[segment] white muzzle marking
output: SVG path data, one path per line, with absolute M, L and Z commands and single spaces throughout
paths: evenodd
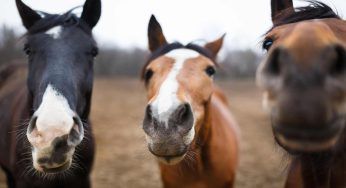
M 33 132 L 27 135 L 30 142 L 36 149 L 41 149 L 46 148 L 51 146 L 51 142 L 56 138 L 65 135 L 69 134 L 74 125 L 74 121 L 73 118 L 75 114 L 71 109 L 66 98 L 49 84 L 47 87 L 42 99 L 42 102 L 37 110 L 34 114 L 37 118 L 35 128 Z

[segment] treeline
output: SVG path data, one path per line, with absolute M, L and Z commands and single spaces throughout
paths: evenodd
M 132 77 L 137 76 L 138 78 L 142 68 L 142 66 L 145 64 L 148 53 L 147 51 L 138 48 L 132 49 L 124 49 L 115 47 L 111 48 L 104 48 L 100 47 L 99 54 L 96 59 L 94 66 L 96 75 L 101 76 L 113 76 L 118 77 L 116 76 L 127 77 Z
M 224 78 L 235 78 L 240 79 L 249 78 L 253 78 L 255 75 L 257 67 L 260 62 L 262 58 L 261 55 L 250 49 L 246 49 L 248 50 L 237 50 L 229 51 L 226 56 L 222 61 L 221 59 L 221 64 L 220 69 L 221 69 L 219 77 Z
M 14 61 L 19 59 L 23 59 L 25 57 L 23 52 L 22 51 L 22 46 L 23 48 L 21 37 L 13 30 L 15 29 L 10 28 L 5 25 L 3 25 L 0 29 L 0 65 Z
M 124 49 L 117 47 L 107 48 L 100 46 L 99 53 L 95 62 L 95 72 L 97 76 L 110 77 L 138 77 L 149 53 L 147 50 L 137 48 L 131 49 Z M 224 57 L 219 60 L 220 67 L 218 71 L 218 78 L 225 79 L 229 78 L 236 79 L 250 78 L 254 77 L 257 66 L 261 58 L 257 53 L 250 49 L 248 50 L 236 50 L 228 51 Z M 26 61 L 24 53 L 22 49 L 23 45 L 23 40 L 16 33 L 13 29 L 5 26 L 0 27 L 0 65 L 3 64 L 15 61 Z

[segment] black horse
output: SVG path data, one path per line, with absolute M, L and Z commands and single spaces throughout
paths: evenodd
M 90 187 L 90 176 L 94 155 L 94 142 L 88 118 L 90 110 L 93 82 L 93 61 L 97 53 L 97 47 L 92 35 L 92 29 L 98 22 L 101 12 L 101 0 L 86 0 L 80 19 L 70 11 L 61 15 L 56 15 L 35 11 L 19 0 L 15 1 L 23 23 L 27 30 L 26 39 L 24 50 L 28 58 L 28 65 L 12 64 L 2 69 L 0 73 L 0 165 L 6 174 L 9 187 Z

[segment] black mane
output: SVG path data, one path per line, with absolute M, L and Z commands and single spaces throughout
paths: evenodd
M 61 25 L 65 27 L 74 25 L 78 26 L 88 34 L 91 34 L 91 29 L 84 21 L 79 18 L 74 14 L 73 15 L 72 11 L 77 8 L 74 8 L 63 14 L 50 14 L 39 11 L 39 13 L 44 14 L 43 18 L 38 21 L 32 27 L 28 29 L 28 34 L 36 34 L 42 32 L 44 32 L 56 26 L 57 26 Z
M 310 3 L 310 5 L 303 7 L 296 8 L 294 12 L 290 9 L 285 10 L 274 18 L 274 23 L 273 27 L 277 27 L 278 26 L 287 24 L 294 23 L 307 20 L 318 19 L 332 18 L 341 19 L 339 15 L 330 7 L 322 2 L 316 1 L 310 0 L 312 1 L 306 1 Z
M 174 42 L 174 43 L 167 44 L 163 46 L 151 53 L 142 70 L 141 78 L 142 77 L 143 79 L 145 71 L 145 70 L 149 63 L 155 59 L 174 50 L 179 49 L 189 49 L 195 51 L 204 56 L 210 59 L 214 62 L 215 65 L 218 65 L 217 64 L 213 56 L 210 51 L 203 47 L 199 45 L 192 43 L 190 43 L 186 45 L 184 45 L 178 42 Z

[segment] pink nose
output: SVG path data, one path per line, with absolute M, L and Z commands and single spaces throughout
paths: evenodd
M 37 125 L 37 120 L 38 118 L 34 116 L 31 120 L 28 127 L 27 132 L 27 136 L 29 141 L 34 147 L 39 148 L 45 148 L 53 146 L 54 142 L 57 138 L 62 139 L 68 146 L 73 147 L 77 146 L 82 140 L 84 135 L 84 131 L 83 124 L 78 116 L 73 118 L 74 123 L 71 129 L 67 131 L 62 129 L 59 129 L 59 126 L 52 126 L 43 130 L 38 130 Z

